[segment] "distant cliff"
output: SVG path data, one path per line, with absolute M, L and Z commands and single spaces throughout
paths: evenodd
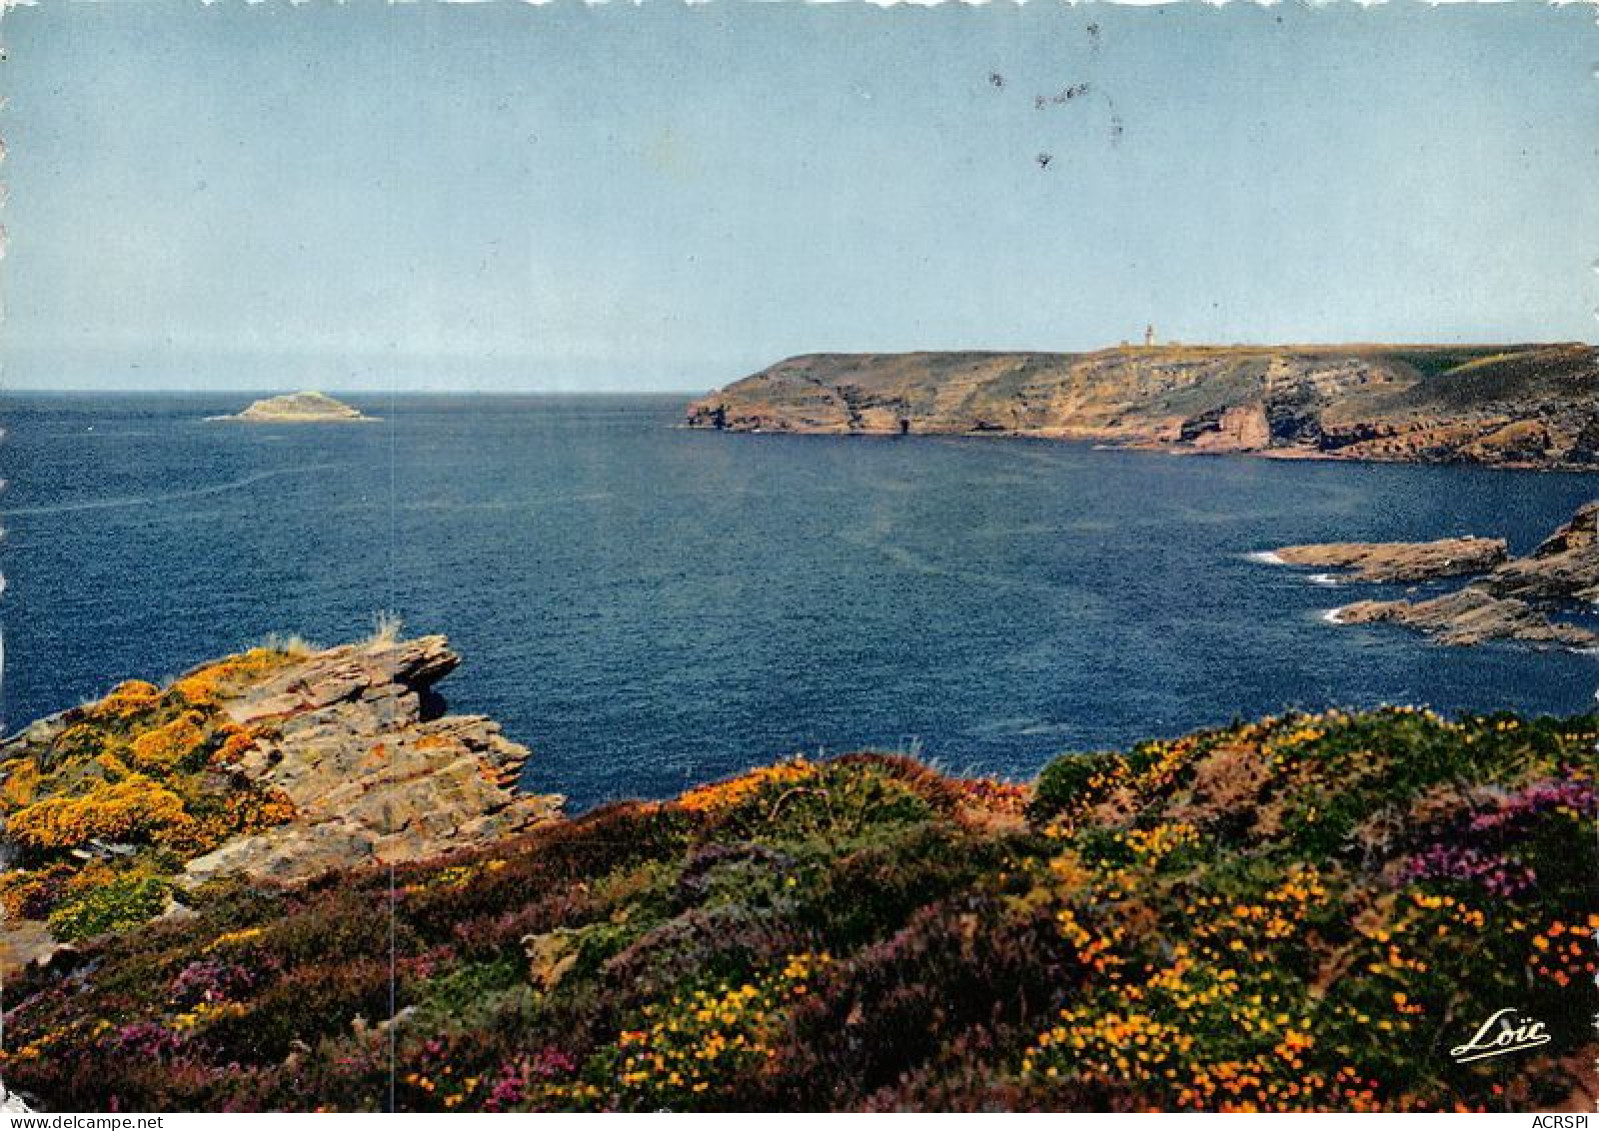
M 692 403 L 685 416 L 690 427 L 826 434 L 1010 434 L 1201 452 L 1256 452 L 1281 457 L 1472 463 L 1532 467 L 1599 467 L 1599 350 L 1584 343 L 1493 346 L 1174 346 L 1124 347 L 1083 354 L 974 352 L 806 355 L 784 361 Z

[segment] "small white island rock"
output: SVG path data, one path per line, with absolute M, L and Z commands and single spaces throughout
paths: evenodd
M 237 415 L 227 415 L 208 418 L 212 420 L 272 423 L 358 422 L 374 421 L 380 418 L 365 415 L 355 408 L 317 391 L 304 391 L 258 400 Z

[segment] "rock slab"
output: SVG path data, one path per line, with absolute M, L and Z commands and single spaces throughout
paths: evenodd
M 434 685 L 460 663 L 442 635 L 408 640 L 347 646 L 314 653 L 222 703 L 228 715 L 260 736 L 239 764 L 242 771 L 287 796 L 296 809 L 294 821 L 235 841 L 190 862 L 180 882 L 193 884 L 235 872 L 287 882 L 363 862 L 396 863 L 439 855 L 452 849 L 487 843 L 559 816 L 561 797 L 523 794 L 513 789 L 530 751 L 504 737 L 498 724 L 482 716 L 442 714 Z
M 1341 570 L 1347 580 L 1375 583 L 1413 583 L 1443 578 L 1481 574 L 1506 561 L 1508 554 L 1508 545 L 1503 539 L 1468 537 L 1409 543 L 1377 543 L 1345 542 L 1296 545 L 1279 548 L 1273 553 L 1286 564 Z

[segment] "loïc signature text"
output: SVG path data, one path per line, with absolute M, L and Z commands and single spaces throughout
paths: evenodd
M 1542 1022 L 1521 1016 L 1516 1008 L 1505 1008 L 1491 1016 L 1468 1041 L 1451 1049 L 1450 1053 L 1458 1064 L 1500 1056 L 1533 1048 L 1548 1043 L 1551 1039 Z

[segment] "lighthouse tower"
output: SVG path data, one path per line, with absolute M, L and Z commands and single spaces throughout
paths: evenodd
M 1146 325 L 1144 337 L 1144 344 L 1146 348 L 1154 346 L 1155 340 L 1155 333 L 1152 323 Z

